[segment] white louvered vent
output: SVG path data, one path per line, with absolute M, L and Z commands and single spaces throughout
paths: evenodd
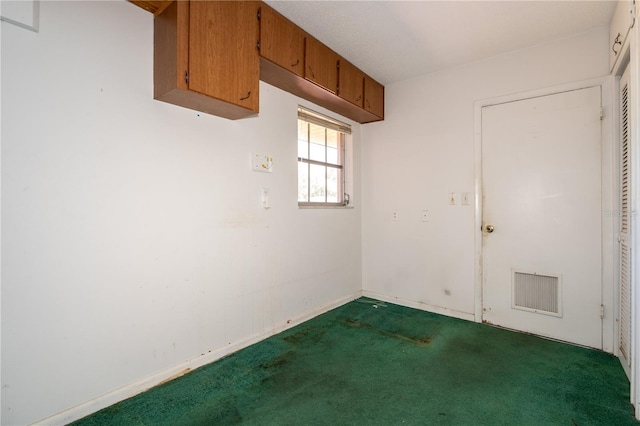
M 628 99 L 628 83 L 622 87 L 621 94 L 621 201 L 621 233 L 628 233 L 629 229 L 629 190 L 630 180 L 629 159 L 630 154 L 629 149 L 629 122 Z
M 629 248 L 625 240 L 624 242 L 621 242 L 620 253 L 621 260 L 620 283 L 620 343 L 619 348 L 625 360 L 629 361 L 630 359 L 631 316 L 630 307 L 631 303 L 630 298 L 630 257 Z
M 513 271 L 512 308 L 543 314 L 562 317 L 561 306 L 560 276 L 556 276 L 545 275 Z
M 619 336 L 619 346 L 621 362 L 629 368 L 631 359 L 630 347 L 632 331 L 631 310 L 631 249 L 629 245 L 630 227 L 630 186 L 631 182 L 630 153 L 629 98 L 629 70 L 627 69 L 620 80 L 620 113 L 621 117 L 620 140 L 620 254 L 619 289 L 620 293 L 619 300 L 620 305 L 619 310 L 620 319 Z

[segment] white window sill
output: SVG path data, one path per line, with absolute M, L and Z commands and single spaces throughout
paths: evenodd
M 300 209 L 353 209 L 356 207 L 351 205 L 345 206 L 329 206 L 331 205 L 323 206 L 312 206 L 298 205 L 299 210 Z

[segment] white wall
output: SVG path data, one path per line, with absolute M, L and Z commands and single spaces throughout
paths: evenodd
M 362 169 L 363 195 L 363 289 L 365 294 L 467 319 L 474 319 L 474 288 L 475 248 L 474 200 L 468 205 L 448 206 L 449 192 L 474 194 L 474 101 L 608 75 L 608 28 L 602 28 L 590 32 L 399 83 L 386 87 L 386 120 L 363 127 Z M 430 222 L 420 222 L 421 209 L 430 210 Z M 399 220 L 392 221 L 392 210 L 398 210 Z
M 359 161 L 360 125 L 354 125 L 355 165 L 354 210 L 300 210 L 297 206 L 296 122 L 298 98 L 261 83 L 261 116 L 234 122 L 152 100 L 153 16 L 127 2 L 41 2 L 39 34 L 2 22 L 2 424 L 28 424 L 116 390 L 116 400 L 150 377 L 161 378 L 200 354 L 220 354 L 300 319 L 353 297 L 361 291 Z M 275 158 L 273 174 L 250 172 L 251 152 L 272 154 Z M 270 187 L 272 208 L 269 212 L 261 208 L 261 187 Z

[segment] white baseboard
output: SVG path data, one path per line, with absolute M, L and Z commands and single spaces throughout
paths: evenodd
M 475 317 L 473 313 L 469 313 L 432 305 L 421 302 L 413 301 L 393 296 L 385 295 L 363 289 L 362 296 L 371 298 L 412 308 L 425 311 L 466 320 L 471 321 L 475 321 Z
M 135 382 L 56 414 L 34 423 L 34 425 L 43 425 L 50 426 L 65 425 L 119 402 L 148 390 L 153 387 L 181 376 L 204 365 L 208 364 L 237 351 L 293 327 L 362 296 L 361 290 L 352 294 L 334 301 L 319 308 L 304 313 L 297 317 L 275 326 L 265 331 L 216 349 Z

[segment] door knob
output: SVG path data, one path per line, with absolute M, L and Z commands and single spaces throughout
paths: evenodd
M 487 225 L 485 228 L 487 233 L 492 233 L 494 230 L 494 226 L 492 225 Z

